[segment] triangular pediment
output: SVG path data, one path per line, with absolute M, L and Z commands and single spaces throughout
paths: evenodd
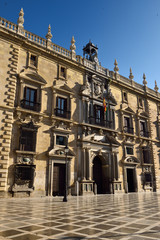
M 19 78 L 34 82 L 39 84 L 44 85 L 47 83 L 43 77 L 41 76 L 36 72 L 28 68 L 28 69 L 23 70 L 19 75 Z
M 73 94 L 74 93 L 73 89 L 69 87 L 66 83 L 60 83 L 62 84 L 57 84 L 52 88 L 59 91 L 68 93 L 69 94 Z
M 132 113 L 130 114 L 135 114 L 135 113 L 132 109 L 132 107 L 131 109 L 129 106 L 123 110 L 124 111 Z
M 143 112 L 140 113 L 140 116 L 145 117 L 149 117 L 148 113 L 143 111 Z

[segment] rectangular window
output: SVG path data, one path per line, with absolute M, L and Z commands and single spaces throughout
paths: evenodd
M 66 137 L 64 136 L 56 136 L 56 145 L 66 145 L 67 141 L 66 142 Z
M 21 99 L 21 107 L 27 109 L 29 109 L 35 111 L 40 111 L 40 103 L 37 102 L 37 89 L 34 89 L 29 87 L 25 87 L 24 90 L 24 96 L 22 101 Z
M 35 151 L 36 135 L 36 131 L 28 130 L 21 129 L 23 130 L 21 130 L 20 145 L 20 150 L 23 151 Z
M 127 92 L 123 92 L 123 100 L 124 102 L 128 102 L 128 97 Z
M 142 148 L 143 158 L 143 163 L 147 164 L 151 164 L 151 162 L 150 151 L 148 147 L 144 147 Z
M 134 154 L 133 151 L 133 147 L 126 147 L 126 154 L 129 155 L 133 155 Z
M 30 65 L 36 67 L 37 65 L 37 57 L 36 56 L 31 54 L 30 59 Z
M 140 96 L 138 99 L 138 106 L 142 108 L 143 108 L 143 100 Z
M 64 78 L 66 78 L 66 68 L 64 67 L 60 67 L 60 76 Z
M 128 133 L 133 134 L 133 128 L 131 122 L 131 118 L 130 117 L 126 117 L 125 115 L 124 120 L 124 132 Z
M 149 132 L 147 130 L 147 125 L 145 121 L 140 121 L 140 136 L 145 137 L 149 137 Z
M 103 107 L 98 105 L 94 105 L 94 116 L 95 122 L 96 124 L 100 124 L 104 125 L 104 108 Z
M 56 102 L 56 106 L 55 115 L 61 117 L 65 118 L 70 119 L 70 111 L 68 111 L 67 100 L 66 98 L 58 97 L 57 96 Z

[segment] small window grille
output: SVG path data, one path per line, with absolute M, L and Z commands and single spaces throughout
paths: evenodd
M 37 57 L 36 56 L 31 54 L 30 61 L 30 65 L 36 67 L 37 63 Z
M 66 78 L 66 68 L 62 67 L 60 69 L 60 76 L 64 78 Z

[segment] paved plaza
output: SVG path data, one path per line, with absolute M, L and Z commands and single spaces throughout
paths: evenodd
M 19 240 L 54 239 L 82 239 L 98 240 L 102 239 L 113 240 L 119 239 L 126 240 L 149 240 L 160 239 L 160 194 L 154 193 L 135 193 L 131 194 L 107 195 L 100 195 L 88 197 L 69 197 L 67 203 L 63 202 L 61 197 L 23 198 L 0 199 L 0 236 L 9 239 Z

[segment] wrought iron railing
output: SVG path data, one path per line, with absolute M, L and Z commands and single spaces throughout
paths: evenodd
M 36 102 L 29 101 L 29 100 L 24 99 L 20 101 L 20 103 L 21 107 L 27 109 L 32 110 L 38 112 L 40 112 L 41 104 Z
M 141 130 L 140 133 L 141 138 L 142 137 L 146 137 L 149 138 L 149 132 L 147 131 Z
M 114 129 L 114 122 L 112 121 L 102 119 L 93 117 L 89 117 L 89 122 L 90 124 L 102 126 L 110 129 Z
M 68 111 L 64 109 L 56 108 L 54 110 L 55 115 L 59 117 L 70 119 L 71 117 L 71 111 Z
M 125 133 L 134 134 L 134 128 L 133 127 L 125 126 L 124 125 L 124 129 L 123 127 Z

